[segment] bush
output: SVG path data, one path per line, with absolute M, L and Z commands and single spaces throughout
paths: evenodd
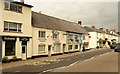
M 9 62 L 9 61 L 8 57 L 4 56 L 6 57 L 2 58 L 2 62 L 5 63 Z
M 15 61 L 17 60 L 17 57 L 15 56 L 13 56 L 12 60 Z

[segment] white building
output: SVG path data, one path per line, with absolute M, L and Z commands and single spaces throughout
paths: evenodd
M 81 38 L 83 33 L 87 33 L 86 32 L 78 23 L 71 22 L 61 19 L 46 15 L 41 13 L 33 12 L 32 13 L 32 18 L 33 24 L 32 22 L 33 30 L 33 56 L 47 55 L 58 54 L 67 52 L 80 51 L 81 51 L 82 46 L 81 48 L 82 41 Z
M 32 33 L 31 16 L 31 10 L 32 6 L 30 5 L 25 4 L 18 2 L 1 1 L 0 2 L 0 25 L 1 23 L 0 28 L 0 36 L 2 36 L 2 58 L 6 56 L 10 59 L 14 56 L 17 56 L 17 58 L 23 58 L 21 59 L 31 58 L 32 56 Z

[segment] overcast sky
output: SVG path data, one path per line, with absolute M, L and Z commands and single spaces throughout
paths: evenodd
M 25 3 L 35 6 L 32 9 L 32 10 L 37 12 L 41 11 L 41 13 L 56 17 L 63 19 L 68 20 L 73 22 L 82 21 L 83 26 L 84 25 L 88 25 L 91 26 L 93 25 L 97 27 L 98 28 L 102 27 L 104 28 L 113 29 L 117 29 L 118 27 L 118 0 L 25 0 Z

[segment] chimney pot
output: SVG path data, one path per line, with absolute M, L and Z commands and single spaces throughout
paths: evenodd
M 109 32 L 108 28 L 107 30 L 106 28 L 106 32 Z
M 24 0 L 21 0 L 21 3 L 24 3 Z
M 92 26 L 92 28 L 95 28 L 95 26 Z
M 103 28 L 98 28 L 101 30 L 103 30 Z
M 81 25 L 82 25 L 82 21 L 78 21 L 78 24 Z

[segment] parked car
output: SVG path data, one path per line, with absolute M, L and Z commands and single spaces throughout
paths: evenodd
M 118 43 L 114 49 L 114 52 L 120 52 L 120 43 L 119 44 Z
M 114 49 L 116 47 L 117 43 L 112 43 L 111 47 L 110 45 L 111 49 Z

